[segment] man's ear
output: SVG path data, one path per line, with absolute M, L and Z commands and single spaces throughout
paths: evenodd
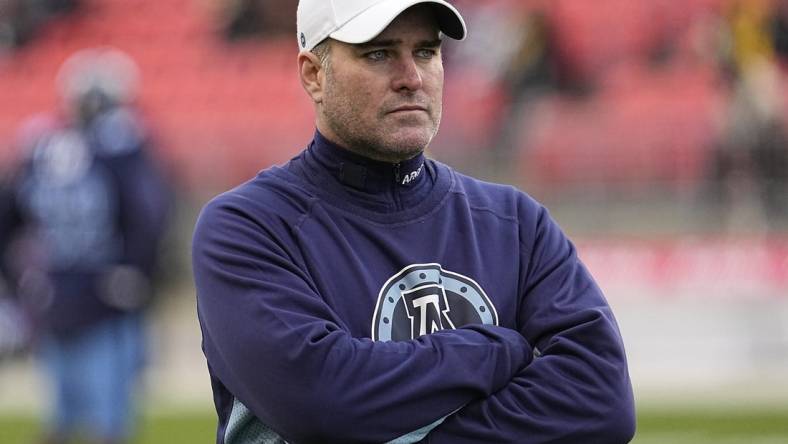
M 301 51 L 298 56 L 299 75 L 302 86 L 307 93 L 315 103 L 322 103 L 323 91 L 325 75 L 321 62 L 317 55 L 309 51 Z

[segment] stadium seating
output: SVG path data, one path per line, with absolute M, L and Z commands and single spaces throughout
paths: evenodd
M 597 185 L 630 188 L 663 185 L 669 187 L 693 187 L 706 173 L 706 162 L 716 137 L 715 110 L 721 107 L 723 96 L 714 87 L 715 73 L 707 69 L 671 70 L 663 73 L 635 67 L 628 68 L 590 98 L 551 97 L 539 105 L 534 113 L 534 122 L 527 126 L 532 131 L 522 135 L 521 169 L 530 182 L 540 183 L 554 190 L 564 187 Z
M 261 43 L 225 44 L 217 33 L 214 13 L 206 3 L 188 0 L 87 0 L 77 13 L 54 21 L 28 46 L 0 61 L 0 89 L 3 93 L 0 105 L 0 142 L 4 147 L 0 162 L 10 162 L 14 155 L 8 148 L 13 140 L 16 128 L 27 116 L 59 106 L 54 81 L 59 65 L 71 54 L 79 49 L 104 45 L 114 46 L 130 54 L 139 65 L 144 80 L 139 102 L 152 128 L 164 159 L 173 166 L 180 180 L 187 186 L 225 185 L 248 176 L 263 167 L 286 159 L 305 144 L 312 130 L 311 106 L 302 93 L 294 75 L 296 46 L 290 39 Z
M 216 2 L 191 0 L 85 0 L 82 10 L 54 21 L 28 46 L 0 60 L 0 145 L 10 146 L 16 128 L 25 117 L 58 106 L 53 79 L 61 63 L 77 49 L 109 44 L 128 52 L 139 63 L 144 81 L 140 102 L 163 156 L 186 186 L 221 185 L 237 182 L 269 164 L 284 161 L 307 142 L 313 127 L 312 111 L 295 75 L 295 42 L 289 38 L 228 43 L 219 36 Z M 713 68 L 701 63 L 681 63 L 655 69 L 646 67 L 652 56 L 701 16 L 718 10 L 723 0 L 648 1 L 608 0 L 604 2 L 555 0 L 538 2 L 550 19 L 556 52 L 569 75 L 596 85 L 595 93 L 581 98 L 549 93 L 532 106 L 519 127 L 517 166 L 527 181 L 556 189 L 589 182 L 616 187 L 648 186 L 655 182 L 674 187 L 690 187 L 702 177 L 716 133 L 714 113 L 726 99 Z M 462 144 L 468 150 L 486 149 L 500 127 L 508 101 L 505 88 L 479 71 L 447 72 L 444 130 L 437 141 L 437 151 L 448 154 Z M 0 164 L 10 162 L 14 155 L 4 148 Z

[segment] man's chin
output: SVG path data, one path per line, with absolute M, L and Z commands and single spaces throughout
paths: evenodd
M 366 154 L 370 157 L 376 160 L 394 163 L 401 162 L 412 158 L 418 155 L 425 149 L 426 145 L 419 143 L 407 143 L 404 141 L 399 141 L 395 143 L 386 143 L 378 146 Z
M 405 160 L 418 154 L 424 150 L 429 144 L 431 140 L 431 136 L 422 134 L 416 135 L 404 135 L 391 139 L 388 144 L 389 149 L 391 152 L 400 154 L 403 158 L 400 160 Z
M 401 128 L 394 132 L 390 133 L 389 137 L 393 145 L 406 146 L 417 146 L 423 148 L 429 144 L 434 135 L 432 128 L 427 129 L 422 126 L 421 127 Z

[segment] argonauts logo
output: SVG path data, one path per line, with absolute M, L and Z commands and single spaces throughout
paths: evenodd
M 398 341 L 409 340 L 444 329 L 452 329 L 471 324 L 499 325 L 497 311 L 481 287 L 473 280 L 460 274 L 444 270 L 439 264 L 415 264 L 407 267 L 388 280 L 383 286 L 379 294 L 372 325 L 372 339 L 378 341 Z

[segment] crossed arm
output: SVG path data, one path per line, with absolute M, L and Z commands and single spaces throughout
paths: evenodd
M 385 442 L 451 415 L 427 436 L 424 442 L 626 442 L 631 431 L 631 393 L 618 332 L 606 305 L 563 236 L 554 234 L 547 219 L 544 242 L 566 242 L 557 255 L 549 251 L 550 245 L 529 252 L 533 264 L 521 278 L 529 295 L 524 301 L 519 325 L 529 325 L 522 332 L 494 326 L 476 325 L 427 335 L 411 341 L 385 343 L 351 337 L 336 314 L 323 302 L 302 270 L 295 266 L 277 235 L 254 223 L 238 209 L 216 204 L 204 211 L 195 234 L 194 263 L 205 351 L 214 375 L 260 420 L 291 443 L 326 442 L 356 443 Z M 547 295 L 539 290 L 557 286 L 567 294 Z M 535 359 L 529 338 L 538 346 L 542 356 Z M 624 419 L 620 424 L 612 419 L 619 415 Z
M 503 443 L 567 443 L 612 444 L 629 442 L 635 433 L 634 403 L 623 346 L 614 317 L 601 292 L 577 257 L 575 250 L 543 209 L 535 225 L 538 241 L 535 246 L 521 246 L 522 260 L 526 265 L 520 279 L 524 294 L 518 324 L 524 337 L 536 347 L 538 357 L 515 375 L 505 388 L 488 397 L 478 399 L 450 417 L 430 434 L 426 442 L 433 444 L 448 443 L 455 444 L 488 442 Z
M 236 209 L 209 207 L 198 222 L 194 244 L 194 264 L 205 351 L 214 376 L 263 423 L 291 443 L 321 442 L 358 443 L 385 442 L 430 424 L 475 399 L 485 397 L 503 388 L 532 357 L 532 351 L 522 335 L 512 330 L 493 326 L 476 326 L 424 336 L 416 340 L 403 342 L 378 342 L 353 337 L 341 327 L 343 323 L 312 287 L 308 276 L 296 266 L 281 245 L 276 235 L 253 223 Z

